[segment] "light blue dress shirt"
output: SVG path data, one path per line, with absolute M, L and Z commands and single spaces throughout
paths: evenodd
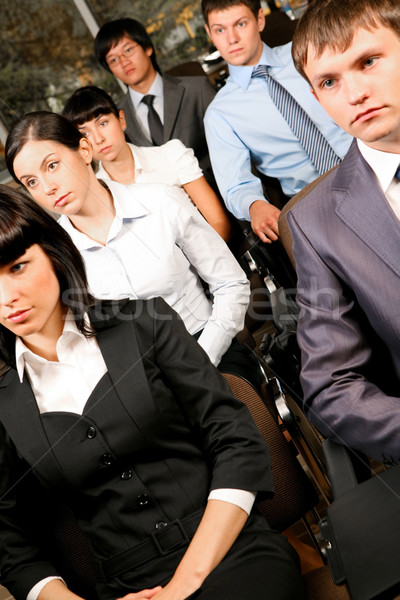
M 263 78 L 251 78 L 254 66 L 235 66 L 229 65 L 230 77 L 209 106 L 205 115 L 205 129 L 213 170 L 221 193 L 229 210 L 238 218 L 249 220 L 249 207 L 254 201 L 263 199 L 264 195 L 260 181 L 251 171 L 251 161 L 264 174 L 279 179 L 285 195 L 292 196 L 319 176 L 306 153 L 269 96 L 267 80 Z M 308 84 L 295 69 L 291 56 L 291 43 L 271 49 L 264 44 L 259 64 L 271 66 L 270 74 L 286 88 L 309 115 L 341 158 L 346 154 L 351 142 L 351 137 L 338 127 L 312 95 Z

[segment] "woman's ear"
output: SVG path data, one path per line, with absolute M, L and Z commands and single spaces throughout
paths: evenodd
M 125 131 L 127 126 L 126 124 L 126 120 L 124 112 L 121 108 L 119 111 L 119 117 L 118 117 L 121 127 L 125 133 Z
M 79 152 L 81 155 L 87 166 L 91 165 L 92 160 L 93 156 L 93 150 L 91 145 L 88 139 L 84 137 L 83 136 L 80 140 L 79 145 Z

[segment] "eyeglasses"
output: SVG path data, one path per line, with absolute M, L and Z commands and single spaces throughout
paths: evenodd
M 135 45 L 130 45 L 125 48 L 119 55 L 114 55 L 109 58 L 110 59 L 106 58 L 107 63 L 110 68 L 113 67 L 117 66 L 120 62 L 122 57 L 129 58 L 132 56 L 135 50 L 139 45 L 140 44 L 133 44 Z

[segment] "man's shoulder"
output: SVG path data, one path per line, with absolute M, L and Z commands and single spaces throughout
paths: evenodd
M 309 184 L 297 194 L 286 204 L 281 213 L 279 219 L 279 223 L 285 223 L 289 214 L 293 215 L 297 221 L 312 222 L 322 213 L 332 212 L 333 206 L 333 189 L 338 173 L 339 165 L 338 165 Z
M 118 104 L 118 108 L 125 109 L 128 105 L 132 105 L 132 104 L 129 93 L 128 91 L 119 101 Z
M 328 211 L 333 205 L 333 201 L 337 191 L 344 192 L 353 184 L 354 172 L 359 169 L 362 158 L 355 141 L 353 141 L 347 153 L 341 162 L 336 166 L 306 186 L 288 202 L 282 211 L 282 219 L 289 212 L 297 216 L 304 214 L 312 214 L 313 209 L 319 209 L 324 206 Z
M 202 76 L 201 75 L 195 76 L 185 76 L 187 75 L 181 77 L 168 75 L 163 75 L 164 85 L 166 84 L 170 86 L 179 86 L 191 91 L 195 88 L 195 89 L 204 88 L 212 88 L 210 81 L 206 75 Z

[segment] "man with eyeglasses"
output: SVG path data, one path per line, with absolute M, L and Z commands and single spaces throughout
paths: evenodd
M 187 76 L 180 78 L 161 74 L 153 44 L 143 25 L 132 18 L 121 18 L 104 24 L 100 29 L 95 40 L 95 50 L 96 56 L 101 65 L 128 86 L 128 92 L 119 104 L 120 108 L 124 110 L 127 125 L 126 134 L 130 142 L 139 146 L 160 145 L 172 139 L 180 139 L 185 146 L 193 149 L 207 180 L 215 187 L 215 183 L 210 164 L 204 130 L 203 119 L 206 108 L 216 94 L 207 77 L 195 76 Z

